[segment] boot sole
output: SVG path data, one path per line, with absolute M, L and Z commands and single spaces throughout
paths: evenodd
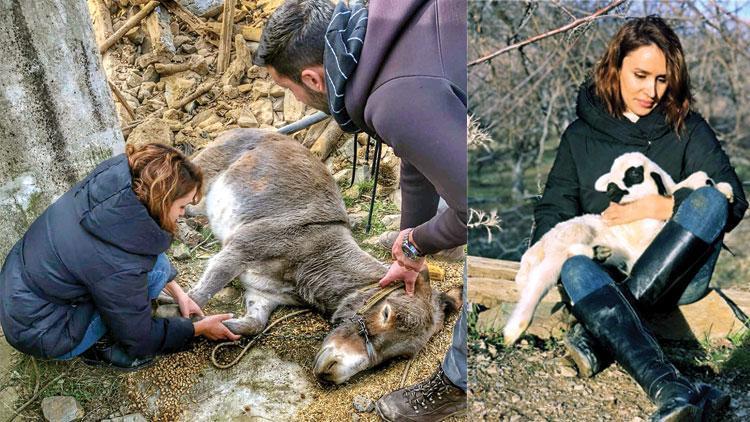
M 653 422 L 697 422 L 702 420 L 702 409 L 694 405 L 687 405 L 680 408 L 676 409 L 672 412 L 657 419 L 652 419 Z
M 702 421 L 707 422 L 718 420 L 721 415 L 726 412 L 729 406 L 731 399 L 729 395 L 722 392 L 707 385 L 702 385 L 700 388 L 704 395 L 698 405 L 704 409 L 703 414 Z
M 87 365 L 94 367 L 106 368 L 115 370 L 119 372 L 134 372 L 151 366 L 156 362 L 156 358 L 149 361 L 136 367 L 127 368 L 114 365 L 104 361 L 89 359 L 81 357 L 81 361 Z
M 467 415 L 467 409 L 463 409 L 451 414 L 443 417 L 439 419 L 434 419 L 430 421 L 439 422 L 451 417 L 463 417 Z M 382 414 L 380 407 L 376 404 L 375 409 L 377 414 L 383 421 L 388 422 L 399 422 L 404 419 L 389 419 Z
M 568 352 L 569 355 L 576 365 L 577 370 L 579 378 L 592 378 L 594 375 L 594 371 L 592 367 L 588 364 L 588 360 L 582 359 L 580 351 L 575 347 L 570 342 L 566 336 L 563 340 L 563 343 Z

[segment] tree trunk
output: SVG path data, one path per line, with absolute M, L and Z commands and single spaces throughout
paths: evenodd
M 0 119 L 0 222 L 0 255 L 2 259 L 31 223 L 50 203 L 84 176 L 99 162 L 123 150 L 124 142 L 117 120 L 111 95 L 105 79 L 85 2 L 0 0 Z

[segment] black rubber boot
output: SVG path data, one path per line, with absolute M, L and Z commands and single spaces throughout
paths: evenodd
M 702 264 L 705 258 L 712 250 L 712 246 L 696 236 L 675 222 L 670 219 L 648 247 L 635 263 L 625 284 L 640 308 L 645 310 L 652 309 L 658 304 L 660 308 L 676 306 L 677 300 Z
M 117 370 L 129 372 L 134 371 L 150 366 L 154 361 L 154 357 L 137 358 L 127 354 L 123 348 L 117 344 L 112 344 L 109 339 L 105 337 L 83 353 L 80 357 L 84 363 L 93 366 L 107 366 Z
M 595 291 L 572 305 L 572 311 L 576 317 L 599 342 L 641 386 L 658 408 L 651 420 L 660 422 L 687 421 L 700 421 L 703 413 L 704 392 L 690 382 L 672 365 L 667 361 L 661 349 L 654 338 L 643 325 L 640 318 L 619 288 L 612 283 Z
M 568 353 L 575 363 L 578 370 L 578 376 L 582 378 L 590 378 L 602 371 L 612 364 L 614 360 L 610 354 L 600 346 L 595 338 L 584 328 L 582 324 L 575 323 L 566 334 L 563 341 L 565 347 Z

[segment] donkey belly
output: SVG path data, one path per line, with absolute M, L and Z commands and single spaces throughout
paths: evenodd
M 236 197 L 233 192 L 229 184 L 225 183 L 223 174 L 211 185 L 206 198 L 206 213 L 209 220 L 212 232 L 222 242 L 230 236 L 235 230 L 237 226 L 237 216 L 238 210 Z

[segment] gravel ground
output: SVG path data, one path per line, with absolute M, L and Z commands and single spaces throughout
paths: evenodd
M 503 348 L 496 339 L 484 337 L 470 340 L 469 353 L 470 414 L 472 420 L 524 421 L 528 420 L 585 421 L 611 420 L 618 421 L 645 421 L 655 409 L 639 386 L 615 364 L 590 380 L 577 378 L 575 367 L 565 356 L 565 350 L 561 343 L 553 341 L 522 340 L 520 344 L 510 348 Z M 682 372 L 692 379 L 710 383 L 732 394 L 731 410 L 720 421 L 746 421 L 750 416 L 750 373 L 745 365 L 749 348 L 747 342 L 742 346 L 735 347 L 727 341 L 724 345 L 711 346 L 708 352 L 700 347 L 670 344 L 666 349 L 668 355 Z

